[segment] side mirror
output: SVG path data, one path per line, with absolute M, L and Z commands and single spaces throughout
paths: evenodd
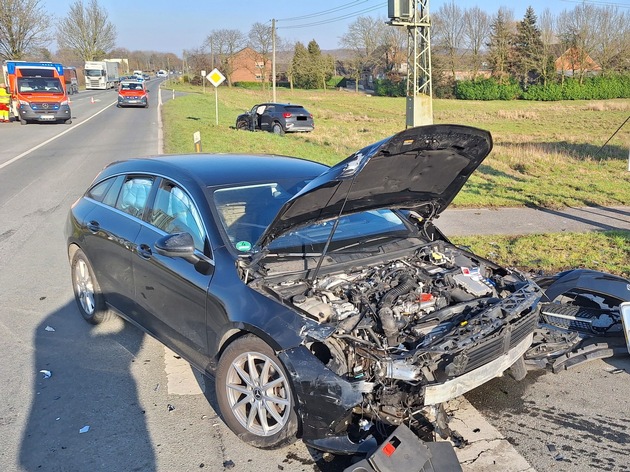
M 630 352 L 630 302 L 621 303 L 620 308 L 622 324 L 623 329 L 627 347 L 629 354 Z
M 195 250 L 193 237 L 188 233 L 184 232 L 182 233 L 176 233 L 165 236 L 157 240 L 155 244 L 156 252 L 161 255 L 169 257 L 180 257 L 194 264 L 195 264 L 199 261 L 198 257 L 193 254 Z

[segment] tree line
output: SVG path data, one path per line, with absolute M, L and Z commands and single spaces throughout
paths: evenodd
M 579 4 L 556 15 L 545 9 L 539 17 L 530 6 L 521 20 L 517 22 L 511 9 L 502 6 L 492 15 L 477 7 L 463 8 L 452 0 L 444 4 L 432 15 L 431 46 L 434 91 L 439 96 L 454 95 L 457 81 L 490 76 L 500 84 L 517 83 L 522 88 L 559 82 L 569 75 L 582 82 L 590 69 L 583 66 L 591 59 L 602 76 L 630 71 L 630 13 L 612 5 Z M 269 82 L 273 30 L 270 23 L 255 22 L 246 34 L 238 29 L 212 29 L 200 46 L 184 51 L 182 60 L 174 54 L 154 51 L 132 51 L 115 47 L 116 29 L 97 0 L 77 0 L 72 3 L 66 16 L 54 22 L 40 0 L 0 0 L 0 58 L 11 59 L 34 58 L 44 60 L 56 59 L 68 64 L 111 57 L 127 57 L 131 67 L 146 70 L 166 69 L 182 62 L 185 69 L 195 75 L 218 66 L 226 76 L 230 86 L 235 55 L 248 46 L 257 54 L 256 66 L 263 82 Z M 343 57 L 323 54 L 315 38 L 306 45 L 300 42 L 290 43 L 276 35 L 280 79 L 297 88 L 326 88 L 334 76 L 344 76 L 371 88 L 378 80 L 390 82 L 403 95 L 408 35 L 406 28 L 388 25 L 384 17 L 361 16 L 351 23 L 340 39 Z M 566 51 L 573 51 L 567 70 L 558 73 L 555 60 Z M 54 34 L 60 48 L 55 54 L 46 49 Z

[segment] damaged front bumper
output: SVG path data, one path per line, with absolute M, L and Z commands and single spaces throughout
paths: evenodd
M 504 355 L 472 371 L 440 384 L 434 385 L 430 385 L 425 388 L 425 405 L 434 405 L 445 402 L 463 394 L 475 388 L 500 375 L 522 357 L 529 348 L 532 342 L 533 334 L 529 335 Z

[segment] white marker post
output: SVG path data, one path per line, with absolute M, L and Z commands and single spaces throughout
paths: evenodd
M 202 70 L 201 73 L 202 78 L 203 92 L 205 95 L 205 84 L 206 72 L 205 70 Z
M 216 68 L 211 71 L 209 75 L 206 77 L 215 88 L 215 105 L 216 125 L 218 125 L 218 86 L 225 81 L 225 76 Z
M 197 131 L 193 133 L 193 139 L 195 151 L 197 153 L 202 153 L 201 137 L 200 133 L 201 132 Z

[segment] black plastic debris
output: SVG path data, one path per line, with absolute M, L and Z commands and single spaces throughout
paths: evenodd
M 463 472 L 453 448 L 450 442 L 422 442 L 407 426 L 401 425 L 368 457 L 345 469 L 343 472 Z
M 175 406 L 171 404 L 168 404 L 167 407 L 168 411 L 170 412 L 175 410 Z
M 228 460 L 223 462 L 223 467 L 226 469 L 231 469 L 235 467 L 235 463 L 231 460 Z

